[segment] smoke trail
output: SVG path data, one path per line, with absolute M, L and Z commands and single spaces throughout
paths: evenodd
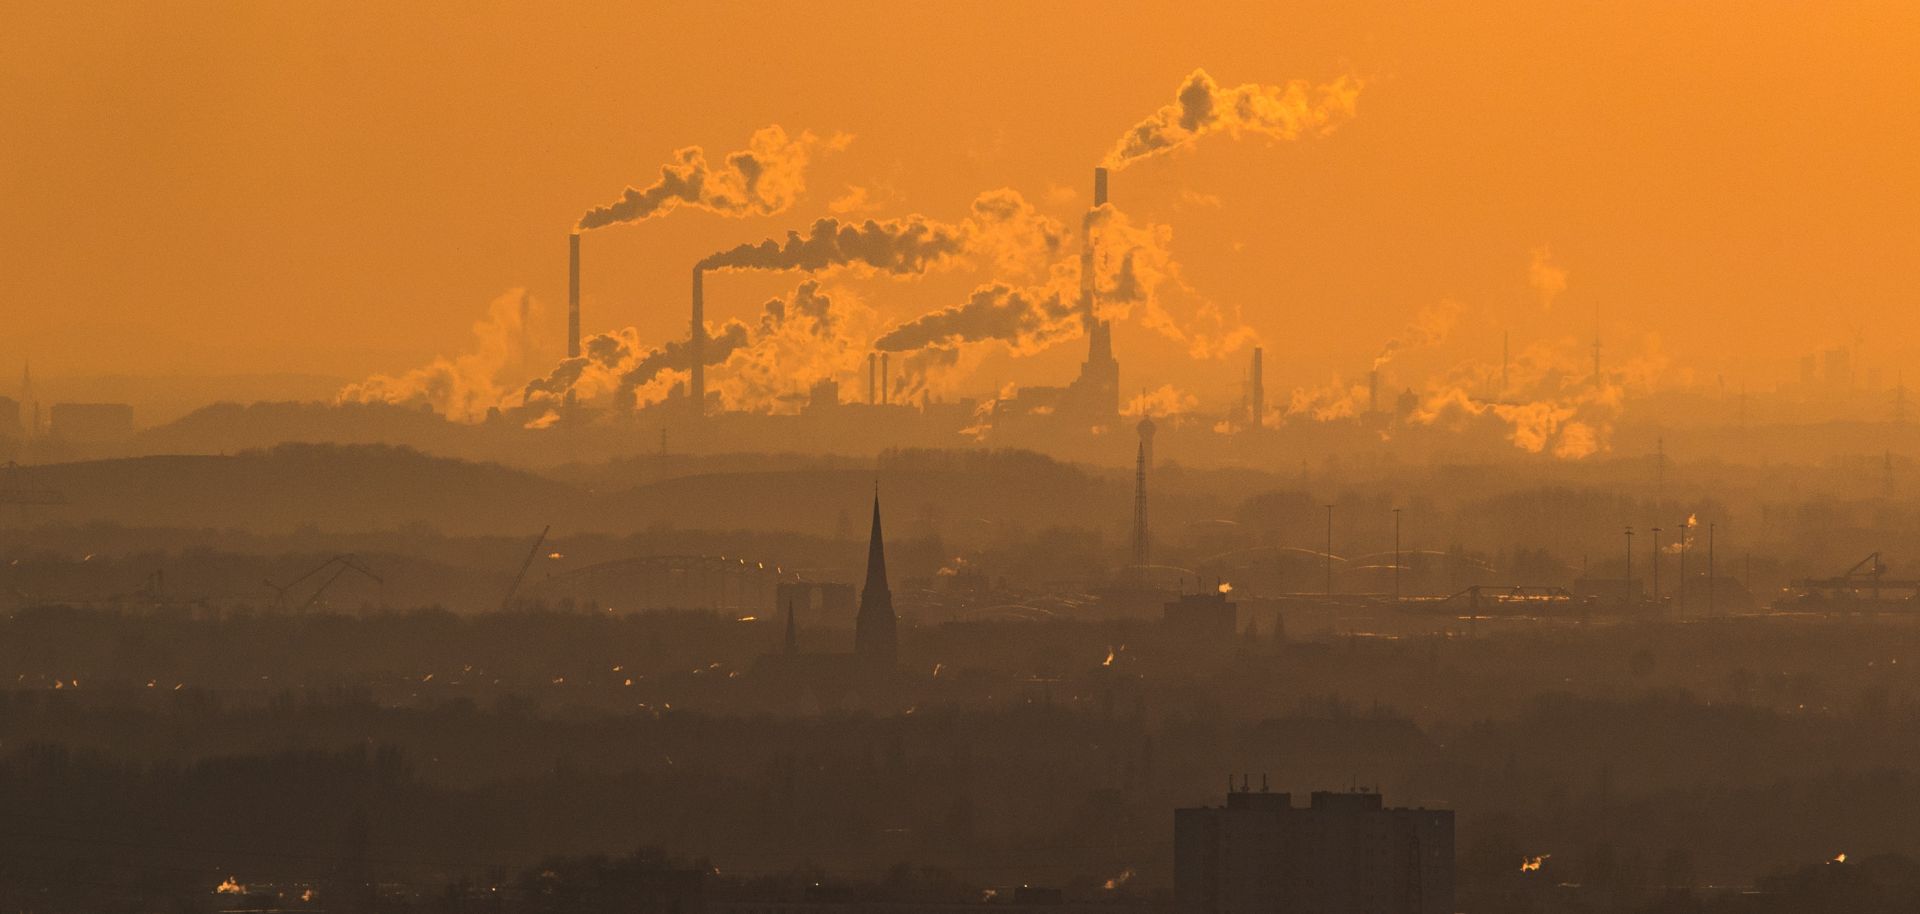
M 1567 288 L 1567 271 L 1554 262 L 1551 247 L 1543 245 L 1532 250 L 1528 274 L 1529 285 L 1537 295 L 1543 310 L 1550 310 L 1557 297 Z
M 802 391 L 793 387 L 808 380 L 854 374 L 863 356 L 853 337 L 861 310 L 839 303 L 822 292 L 818 283 L 809 279 L 786 297 L 768 300 L 754 324 L 732 319 L 709 331 L 703 362 L 727 368 L 717 387 L 726 408 L 774 411 Z M 630 327 L 584 339 L 582 357 L 563 360 L 547 375 L 527 383 L 523 399 L 530 405 L 592 399 L 611 394 L 616 406 L 632 408 L 660 399 L 691 370 L 690 346 L 686 340 L 673 340 L 655 348 L 639 344 L 637 331 Z
M 728 153 L 719 168 L 710 165 L 701 146 L 690 146 L 676 151 L 674 160 L 662 166 L 660 178 L 644 189 L 627 187 L 616 202 L 590 210 L 579 221 L 579 229 L 588 230 L 616 224 L 632 223 L 667 214 L 683 204 L 728 217 L 777 214 L 788 209 L 805 190 L 805 174 L 814 150 L 824 144 L 810 130 L 791 138 L 779 125 L 772 125 L 755 132 L 747 149 Z M 837 134 L 823 145 L 830 150 L 843 149 L 851 140 L 851 135 Z
M 1641 352 L 1595 380 L 1585 359 L 1584 345 L 1574 339 L 1537 343 L 1526 348 L 1513 363 L 1508 398 L 1498 403 L 1473 397 L 1472 390 L 1491 388 L 1499 368 L 1477 362 L 1465 363 L 1428 383 L 1420 405 L 1408 419 L 1419 424 L 1441 425 L 1467 432 L 1480 425 L 1496 431 L 1518 449 L 1568 459 L 1581 459 L 1607 450 L 1629 388 L 1653 390 L 1669 365 L 1655 338 L 1648 337 Z
M 846 293 L 826 294 L 815 279 L 801 283 L 788 296 L 767 301 L 745 344 L 732 350 L 717 377 L 709 376 L 725 409 L 774 413 L 795 411 L 805 403 L 813 383 L 859 376 L 864 369 L 866 348 L 854 337 L 866 331 L 857 324 L 871 311 L 847 300 Z
M 1302 417 L 1323 422 L 1356 417 L 1364 411 L 1368 402 L 1369 390 L 1367 385 L 1353 383 L 1335 375 L 1326 383 L 1315 386 L 1293 388 L 1281 413 L 1285 418 Z
M 785 270 L 820 271 L 831 267 L 862 264 L 876 270 L 896 274 L 918 274 L 954 259 L 965 247 L 965 233 L 962 228 L 933 221 L 917 215 L 895 220 L 844 223 L 834 218 L 819 218 L 805 233 L 789 232 L 784 240 L 769 239 L 714 253 L 698 263 L 698 269 Z
M 916 275 L 958 264 L 968 257 L 982 257 L 1005 269 L 1022 269 L 1037 256 L 1050 255 L 1060 248 L 1063 231 L 1057 220 L 1042 215 L 1015 190 L 1002 189 L 983 193 L 973 201 L 969 217 L 952 224 L 917 214 L 886 220 L 844 221 L 830 217 L 817 220 L 804 232 L 789 231 L 784 237 L 743 244 L 705 257 L 696 267 L 705 270 L 791 270 L 817 272 L 854 265 L 894 275 Z
M 1101 240 L 1092 268 L 1092 291 L 1098 314 L 1088 314 L 1081 270 L 1086 269 L 1078 256 L 1063 256 L 1057 223 L 1038 222 L 1016 194 L 1010 200 L 996 200 L 986 207 L 977 202 L 969 250 L 991 250 L 1003 273 L 1040 273 L 1044 262 L 1044 280 L 1033 284 L 1016 284 L 1002 280 L 978 286 L 965 301 L 921 315 L 897 326 L 876 340 L 876 347 L 886 351 L 955 350 L 996 341 L 1016 355 L 1030 355 L 1082 334 L 1089 318 L 1125 319 L 1137 304 L 1151 304 L 1161 284 L 1171 275 L 1170 232 L 1163 226 L 1134 227 L 1111 203 L 1089 211 L 1084 231 L 1099 233 Z
M 1121 414 L 1127 416 L 1149 416 L 1162 417 L 1180 415 L 1193 412 L 1198 408 L 1199 402 L 1197 395 L 1169 384 L 1163 384 L 1159 388 L 1130 397 L 1121 410 Z
M 1435 346 L 1444 342 L 1457 322 L 1462 306 L 1456 301 L 1444 300 L 1438 303 L 1423 306 L 1412 321 L 1398 335 L 1387 342 L 1374 360 L 1372 367 L 1376 370 L 1384 366 L 1400 353 L 1408 349 Z
M 343 388 L 336 396 L 336 403 L 382 403 L 430 407 L 453 421 L 478 422 L 491 407 L 505 405 L 515 388 L 508 377 L 522 377 L 542 356 L 535 341 L 554 337 L 533 328 L 543 322 L 544 308 L 523 289 L 515 289 L 490 302 L 487 315 L 471 328 L 476 342 L 470 351 L 451 357 L 441 356 L 424 366 L 396 375 L 377 374 Z
M 1005 342 L 1015 353 L 1026 354 L 1039 351 L 1059 341 L 1079 334 L 1082 324 L 1076 304 L 1056 290 L 1012 288 L 1002 282 L 978 287 L 965 302 L 922 315 L 887 332 L 874 343 L 877 349 L 896 352 L 931 347 L 953 348 L 963 344 L 994 340 Z
M 1105 159 L 1106 166 L 1116 170 L 1141 159 L 1193 144 L 1203 135 L 1222 132 L 1234 137 L 1250 133 L 1286 141 L 1327 135 L 1352 116 L 1364 82 L 1350 74 L 1318 87 L 1299 79 L 1280 85 L 1245 84 L 1223 89 L 1203 70 L 1196 69 L 1181 85 L 1174 100 L 1126 132 Z

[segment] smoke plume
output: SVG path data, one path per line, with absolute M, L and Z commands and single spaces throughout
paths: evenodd
M 628 187 L 615 202 L 589 210 L 578 223 L 581 230 L 641 221 L 669 213 L 682 204 L 724 216 L 771 215 L 786 211 L 805 190 L 805 174 L 814 151 L 824 145 L 829 150 L 843 150 L 852 137 L 841 133 L 824 142 L 808 130 L 792 138 L 778 124 L 756 131 L 746 149 L 728 153 L 719 167 L 710 164 L 702 147 L 690 146 L 676 151 L 672 161 L 662 166 L 659 179 L 643 189 Z
M 1607 450 L 1629 389 L 1653 390 L 1669 364 L 1656 339 L 1648 338 L 1639 353 L 1597 379 L 1584 359 L 1584 345 L 1573 339 L 1535 343 L 1525 348 L 1511 365 L 1508 394 L 1501 400 L 1477 398 L 1471 391 L 1492 389 L 1498 376 L 1498 367 L 1470 361 L 1430 381 L 1410 421 L 1468 432 L 1478 425 L 1495 429 L 1514 446 L 1530 453 L 1542 453 L 1565 459 L 1581 459 Z
M 335 398 L 338 403 L 386 403 L 411 406 L 427 406 L 454 421 L 473 422 L 484 418 L 489 408 L 508 403 L 519 377 L 524 379 L 543 354 L 534 341 L 556 337 L 535 328 L 543 322 L 544 308 L 522 288 L 505 293 L 489 305 L 487 316 L 473 326 L 474 345 L 470 351 L 451 357 L 439 356 L 427 365 L 396 375 L 377 374 L 342 389 Z
M 1078 307 L 1058 290 L 1012 288 L 1002 282 L 978 287 L 965 302 L 925 314 L 891 330 L 876 340 L 875 348 L 897 352 L 935 346 L 950 348 L 966 343 L 994 340 L 1004 342 L 1016 353 L 1036 352 L 1062 340 L 1079 334 L 1081 326 Z
M 1554 302 L 1567 287 L 1567 271 L 1554 262 L 1551 248 L 1545 245 L 1532 249 L 1528 275 L 1529 285 L 1536 294 L 1543 310 L 1551 309 Z
M 831 299 L 810 279 L 786 297 L 767 301 L 754 323 L 732 319 L 709 329 L 704 356 L 705 365 L 726 367 L 716 386 L 726 409 L 778 411 L 800 394 L 806 381 L 853 373 L 862 357 L 854 337 L 861 311 Z M 664 399 L 675 384 L 685 380 L 692 366 L 689 342 L 675 339 L 655 348 L 639 344 L 637 331 L 630 327 L 584 339 L 582 356 L 561 361 L 549 374 L 525 385 L 524 398 L 528 404 L 559 403 L 569 398 L 585 400 L 611 395 L 616 405 L 627 409 Z
M 1127 131 L 1106 158 L 1105 166 L 1117 170 L 1138 160 L 1193 144 L 1203 135 L 1224 132 L 1235 138 L 1248 133 L 1286 141 L 1326 135 L 1353 116 L 1363 82 L 1350 74 L 1316 87 L 1301 79 L 1281 85 L 1244 84 L 1223 89 L 1205 71 L 1196 69 L 1180 86 L 1173 101 Z
M 1036 216 L 1019 196 L 1003 190 L 976 200 L 968 249 L 988 254 L 1003 275 L 1025 273 L 1040 279 L 1026 285 L 1000 280 L 977 287 L 965 301 L 915 317 L 882 335 L 875 345 L 885 351 L 956 350 L 996 341 L 1016 355 L 1028 355 L 1082 335 L 1089 319 L 1125 319 L 1137 304 L 1152 305 L 1158 289 L 1174 270 L 1169 248 L 1170 232 L 1163 226 L 1134 227 L 1111 203 L 1089 211 L 1082 230 L 1099 236 L 1092 268 L 1094 314 L 1089 314 L 1083 299 L 1082 263 L 1078 256 L 1064 256 L 1058 224 Z
M 1402 352 L 1410 349 L 1434 346 L 1444 343 L 1457 322 L 1462 306 L 1453 300 L 1444 300 L 1438 303 L 1423 306 L 1412 321 L 1396 336 L 1388 340 L 1371 365 L 1377 371 Z
M 790 231 L 785 237 L 744 244 L 712 254 L 697 264 L 702 270 L 789 270 L 819 272 L 845 267 L 859 267 L 894 275 L 917 275 L 958 264 L 969 257 L 981 258 L 1008 272 L 1029 269 L 1032 263 L 1058 251 L 1064 231 L 1057 221 L 1041 214 L 1016 191 L 1002 189 L 983 193 L 973 201 L 969 216 L 954 224 L 916 214 L 889 220 L 844 221 L 831 217 L 817 220 L 804 232 Z

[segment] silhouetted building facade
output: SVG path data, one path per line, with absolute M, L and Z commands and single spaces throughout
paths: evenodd
M 1193 594 L 1180 594 L 1176 600 L 1165 603 L 1163 609 L 1163 623 L 1170 633 L 1210 640 L 1228 640 L 1235 636 L 1237 629 L 1237 604 L 1228 600 L 1225 593 L 1217 589 Z
M 1226 806 L 1180 809 L 1175 812 L 1175 895 L 1177 914 L 1454 914 L 1454 822 L 1451 810 L 1384 808 L 1380 794 L 1314 792 L 1307 807 L 1294 807 L 1290 793 L 1252 792 L 1244 789 L 1228 792 Z

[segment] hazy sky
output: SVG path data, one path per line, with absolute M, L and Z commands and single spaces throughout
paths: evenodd
M 1227 84 L 1364 79 L 1356 116 L 1326 138 L 1290 143 L 1216 137 L 1115 174 L 1112 199 L 1134 219 L 1170 226 L 1186 308 L 1210 301 L 1258 333 L 1276 386 L 1357 374 L 1422 308 L 1457 301 L 1461 315 L 1448 343 L 1395 362 L 1408 375 L 1471 357 L 1498 358 L 1499 329 L 1581 350 L 1600 306 L 1610 353 L 1658 348 L 1675 373 L 1774 380 L 1811 349 L 1861 339 L 1862 361 L 1896 370 L 1920 324 L 1911 271 L 1919 260 L 1920 8 L 1910 3 L 1514 3 L 1277 5 L 940 4 L 362 4 L 313 3 L 10 4 L 0 18 L 1 366 L 30 357 L 41 374 L 310 372 L 348 377 L 402 370 L 470 345 L 470 326 L 507 290 L 524 286 L 556 316 L 565 302 L 565 234 L 584 211 L 654 179 L 675 149 L 736 150 L 763 125 L 854 136 L 847 149 L 815 156 L 799 203 L 779 215 L 730 219 L 690 210 L 585 236 L 586 331 L 633 325 L 648 343 L 685 334 L 688 266 L 717 248 L 802 228 L 836 202 L 857 214 L 962 219 L 977 192 L 1008 186 L 1076 228 L 1094 166 L 1126 129 L 1164 104 L 1195 67 Z M 1166 337 L 1132 323 L 1116 331 L 1125 389 L 1164 383 L 1224 396 L 1244 370 L 1245 352 L 1193 363 Z M 844 277 L 835 282 L 878 310 L 877 327 L 951 304 L 992 274 L 985 270 L 922 281 Z M 724 276 L 707 284 L 709 317 L 746 316 L 801 275 Z M 988 358 L 974 386 L 1067 378 L 1084 352 L 1077 341 L 1032 359 Z M 1528 281 L 1537 254 L 1566 277 L 1550 306 Z M 558 351 L 558 322 L 540 341 Z

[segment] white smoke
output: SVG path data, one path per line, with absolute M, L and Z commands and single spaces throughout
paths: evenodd
M 429 407 L 455 421 L 474 422 L 484 418 L 489 408 L 517 403 L 519 383 L 550 356 L 535 341 L 556 337 L 544 327 L 545 308 L 522 288 L 501 295 L 489 305 L 487 316 L 473 326 L 474 344 L 469 351 L 450 357 L 440 356 L 424 366 L 396 375 L 377 374 L 340 390 L 336 403 L 383 403 Z
M 1357 100 L 1364 83 L 1350 74 L 1316 87 L 1301 79 L 1281 85 L 1244 84 L 1230 88 L 1221 87 L 1203 70 L 1196 69 L 1183 81 L 1173 101 L 1131 128 L 1116 144 L 1104 163 L 1115 170 L 1146 157 L 1189 146 L 1203 136 L 1220 132 L 1236 138 L 1248 133 L 1285 141 L 1327 135 L 1355 114 Z
M 627 187 L 615 202 L 592 209 L 580 219 L 579 229 L 588 230 L 616 224 L 632 223 L 667 214 L 684 205 L 724 216 L 771 215 L 787 211 L 805 190 L 805 174 L 816 149 L 843 150 L 853 137 L 841 133 L 824 142 L 809 130 L 791 137 L 777 124 L 757 130 L 746 149 L 726 154 L 720 167 L 710 164 L 702 147 L 690 146 L 676 151 L 672 161 L 662 166 L 659 179 L 644 188 Z

